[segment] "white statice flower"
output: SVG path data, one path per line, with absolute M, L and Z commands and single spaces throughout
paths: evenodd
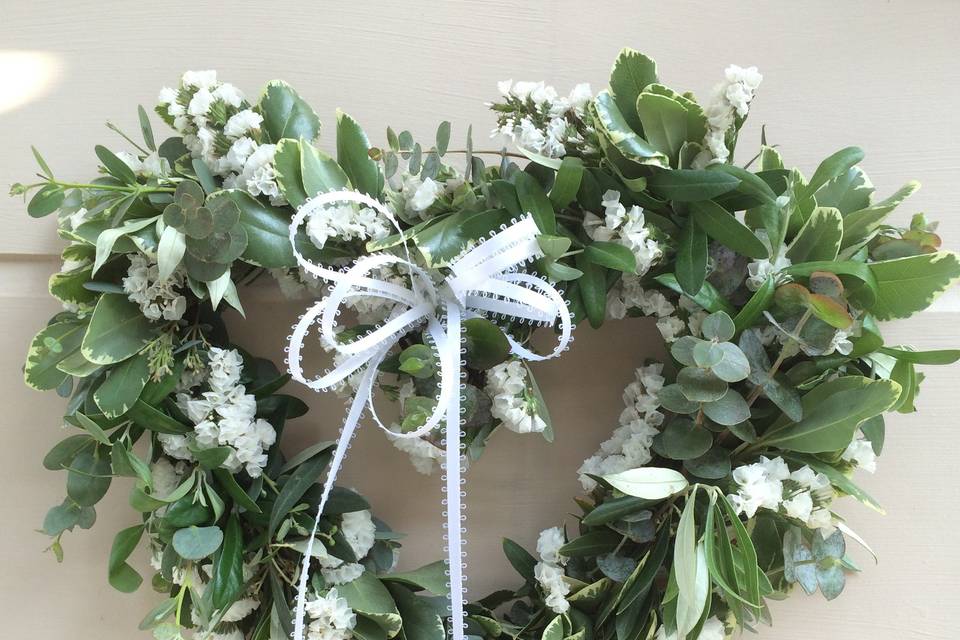
M 757 509 L 761 507 L 772 510 L 777 510 L 783 500 L 783 486 L 782 482 L 790 477 L 790 470 L 781 457 L 770 459 L 762 455 L 759 462 L 739 467 L 734 470 L 732 476 L 738 487 L 738 492 L 728 498 L 738 513 L 742 513 L 751 519 L 756 513 Z
M 677 307 L 660 292 L 655 290 L 645 290 L 640 284 L 640 276 L 624 274 L 619 284 L 608 293 L 607 304 L 607 314 L 614 319 L 622 319 L 631 310 L 636 310 L 646 316 L 656 318 L 656 325 L 664 340 L 669 344 L 688 332 L 694 333 L 699 331 L 699 323 L 705 315 L 702 310 L 690 312 L 689 309 L 700 309 L 690 301 L 683 305 L 683 298 L 680 303 L 690 314 L 689 325 L 677 315 Z
M 114 155 L 136 174 L 143 171 L 143 163 L 138 157 L 131 153 L 126 151 L 115 151 Z
M 816 472 L 806 465 L 792 472 L 781 457 L 770 459 L 762 456 L 758 462 L 736 468 L 732 476 L 738 487 L 737 493 L 728 497 L 735 510 L 751 519 L 760 508 L 776 511 L 801 522 L 810 529 L 819 529 L 828 536 L 834 530 L 832 514 L 828 508 L 835 494 L 829 480 L 824 474 Z
M 279 188 L 274 160 L 276 145 L 257 143 L 264 118 L 251 107 L 240 90 L 233 84 L 218 82 L 215 71 L 187 71 L 181 79 L 179 89 L 163 88 L 158 98 L 160 111 L 170 119 L 193 157 L 202 159 L 213 174 L 222 178 L 224 187 L 240 189 L 254 196 L 265 196 L 273 205 L 284 205 L 286 201 Z M 152 170 L 144 160 L 145 170 Z
M 501 114 L 497 128 L 493 130 L 491 137 L 504 136 L 523 149 L 551 158 L 562 158 L 566 153 L 566 145 L 582 142 L 582 138 L 569 118 L 571 116 L 578 121 L 583 121 L 586 106 L 593 97 L 589 84 L 584 83 L 576 85 L 566 97 L 560 96 L 554 88 L 541 82 L 507 81 L 498 82 L 498 89 L 501 95 L 513 109 L 510 115 Z
M 227 174 L 231 176 L 235 176 L 236 172 L 242 172 L 250 156 L 257 150 L 258 146 L 254 140 L 246 136 L 242 136 L 233 141 L 225 156 L 221 157 L 217 162 L 214 167 L 220 174 Z M 237 178 L 229 178 L 235 183 Z
M 339 563 L 334 567 L 326 567 L 321 561 L 321 572 L 327 584 L 337 586 L 352 582 L 360 577 L 363 573 L 365 569 L 363 565 L 358 563 L 350 563 L 334 558 Z M 328 557 L 333 558 L 333 556 Z
M 203 70 L 199 71 L 186 71 L 183 75 L 181 81 L 184 87 L 204 88 L 208 89 L 217 84 L 217 72 L 214 70 Z
M 185 274 L 182 268 L 178 268 L 164 281 L 159 280 L 159 268 L 156 262 L 142 253 L 129 254 L 130 264 L 127 274 L 122 280 L 122 286 L 129 300 L 138 304 L 144 316 L 153 322 L 158 320 L 177 321 L 182 317 L 186 310 L 187 303 L 186 298 L 181 292 L 185 279 Z
M 245 97 L 241 90 L 237 87 L 229 83 L 223 83 L 218 85 L 213 92 L 213 96 L 228 105 L 235 108 L 240 108 L 244 101 Z
M 407 453 L 416 471 L 424 475 L 430 475 L 433 471 L 445 457 L 445 451 L 425 438 L 410 438 L 398 437 L 388 433 L 388 438 L 396 449 Z M 395 432 L 399 432 L 401 427 L 392 424 L 391 429 Z
M 544 602 L 554 613 L 561 614 L 565 613 L 569 610 L 570 605 L 566 598 L 571 589 L 569 584 L 564 580 L 564 568 L 542 561 L 535 565 L 535 578 L 545 594 Z
M 345 202 L 341 204 L 331 204 L 314 211 L 307 217 L 306 232 L 312 243 L 322 249 L 330 239 L 346 242 L 371 239 L 378 240 L 390 234 L 390 223 L 374 209 Z
M 416 189 L 409 201 L 410 207 L 416 211 L 422 212 L 429 208 L 444 191 L 444 187 L 439 183 L 435 181 L 427 176 Z
M 395 207 L 410 219 L 427 218 L 431 209 L 438 201 L 453 194 L 464 183 L 461 175 L 455 172 L 446 179 L 422 178 L 418 175 L 404 171 L 395 173 L 387 182 L 388 192 Z M 443 167 L 444 176 L 453 170 L 448 167 Z
M 258 592 L 248 590 L 227 609 L 220 620 L 221 623 L 226 623 L 225 627 L 229 630 L 230 626 L 243 620 L 259 609 L 260 601 Z M 203 564 L 199 570 L 194 565 L 190 574 L 192 588 L 196 593 L 198 597 L 202 597 L 208 587 L 213 569 L 213 564 Z M 255 575 L 255 563 L 244 562 L 242 568 L 242 576 L 245 583 L 250 581 Z M 175 583 L 182 584 L 185 574 L 181 574 L 178 581 L 175 577 Z M 193 608 L 195 619 L 200 619 L 201 617 L 197 609 Z M 231 631 L 223 631 L 224 637 L 233 637 Z
M 782 506 L 787 516 L 801 521 L 806 522 L 810 519 L 814 506 L 812 497 L 809 491 L 800 491 L 791 498 L 783 501 Z
M 264 118 L 258 113 L 250 109 L 246 109 L 231 116 L 224 127 L 224 135 L 231 138 L 238 139 L 242 138 L 252 131 L 259 131 Z
M 835 529 L 833 522 L 833 516 L 829 507 L 835 495 L 833 488 L 829 480 L 824 474 L 816 472 L 805 465 L 790 474 L 788 485 L 794 487 L 792 496 L 783 501 L 782 507 L 786 515 L 801 521 L 811 530 L 819 529 L 824 536 L 829 536 Z
M 776 278 L 778 283 L 783 279 L 779 274 L 792 265 L 792 261 L 783 252 L 779 252 L 775 257 L 751 261 L 748 265 L 748 277 L 746 281 L 747 288 L 753 291 L 758 290 L 771 275 Z
M 714 616 L 707 619 L 702 626 L 699 634 L 697 635 L 696 640 L 725 640 L 727 636 L 724 623 L 718 618 Z M 653 640 L 678 640 L 676 632 L 667 632 L 666 627 L 659 626 Z
M 654 290 L 645 290 L 640 284 L 640 277 L 632 274 L 624 274 L 617 286 L 613 287 L 608 294 L 606 312 L 612 319 L 623 319 L 630 310 L 636 310 L 644 315 L 657 318 L 657 327 L 665 341 L 672 342 L 685 333 L 688 327 L 684 321 L 676 315 L 677 307 L 666 298 L 661 292 Z M 695 325 L 693 322 L 690 327 L 692 332 Z
M 506 428 L 517 433 L 541 432 L 547 427 L 546 423 L 537 411 L 537 403 L 530 388 L 526 370 L 520 360 L 509 360 L 488 370 L 485 391 L 492 399 L 491 413 L 495 419 L 499 419 Z
M 270 144 L 264 144 L 257 147 L 246 160 L 243 169 L 231 184 L 246 191 L 255 196 L 263 195 L 269 198 L 272 205 L 283 205 L 286 201 L 281 194 L 278 183 L 275 163 L 276 145 Z M 226 179 L 224 185 L 229 186 Z
M 865 438 L 863 434 L 858 432 L 857 436 L 846 448 L 840 457 L 844 460 L 853 463 L 859 468 L 871 473 L 876 472 L 877 457 L 870 441 Z
M 608 190 L 603 194 L 602 203 L 604 210 L 604 218 L 590 212 L 586 213 L 583 225 L 586 232 L 594 241 L 616 242 L 630 249 L 636 259 L 637 266 L 636 275 L 643 275 L 662 257 L 663 251 L 659 244 L 651 236 L 650 230 L 646 225 L 643 211 L 638 205 L 632 205 L 629 210 L 620 202 L 621 193 L 615 190 Z
M 578 470 L 579 480 L 585 491 L 591 491 L 598 485 L 589 475 L 603 476 L 646 465 L 652 458 L 650 451 L 653 439 L 659 432 L 657 427 L 663 423 L 664 415 L 659 411 L 660 405 L 657 395 L 664 386 L 665 380 L 662 374 L 663 364 L 655 363 L 638 368 L 635 372 L 635 379 L 624 389 L 623 398 L 625 407 L 619 418 L 619 425 L 608 440 L 604 441 L 594 455 L 586 459 Z
M 222 446 L 230 447 L 231 451 L 222 466 L 235 474 L 243 469 L 252 477 L 259 477 L 267 461 L 267 450 L 276 440 L 276 431 L 266 420 L 256 418 L 256 399 L 239 383 L 243 367 L 242 358 L 237 351 L 211 347 L 207 369 L 209 390 L 197 397 L 187 392 L 177 393 L 177 405 L 194 424 L 193 433 L 185 435 L 162 434 L 158 436 L 165 452 L 172 457 L 191 462 L 194 458 L 189 446 L 205 449 Z
M 376 526 L 369 510 L 343 513 L 341 525 L 343 535 L 357 558 L 364 558 L 375 543 Z
M 854 344 L 850 337 L 860 337 L 862 330 L 862 320 L 856 319 L 850 326 L 845 329 L 836 329 L 833 334 L 829 343 L 822 350 L 815 347 L 811 347 L 805 344 L 800 345 L 801 349 L 808 355 L 815 356 L 824 356 L 829 355 L 835 352 L 844 355 L 848 355 L 852 352 Z
M 559 550 L 566 543 L 566 539 L 564 531 L 561 527 L 557 526 L 542 530 L 538 537 L 536 549 L 542 561 L 554 565 L 565 565 L 567 561 L 567 557 L 560 555 Z
M 694 159 L 694 168 L 701 168 L 709 164 L 726 162 L 731 154 L 726 143 L 726 134 L 735 124 L 737 117 L 743 118 L 747 116 L 750 105 L 762 80 L 762 76 L 756 67 L 743 68 L 736 65 L 730 65 L 725 71 L 725 80 L 716 86 L 710 103 L 704 110 L 708 125 L 708 130 L 704 140 L 705 149 Z
M 216 99 L 212 93 L 206 88 L 199 88 L 193 95 L 187 107 L 187 113 L 195 118 L 203 117 L 207 115 Z M 209 131 L 207 128 L 201 131 Z
M 183 462 L 179 462 L 175 465 L 168 459 L 164 457 L 160 457 L 157 461 L 152 463 L 150 467 L 152 483 L 152 487 L 151 495 L 159 499 L 163 499 L 172 494 L 179 485 L 184 471 L 184 466 Z
M 353 637 L 353 631 L 358 620 L 355 613 L 344 598 L 340 597 L 336 588 L 332 588 L 324 595 L 316 594 L 314 598 L 308 600 L 305 605 L 306 612 L 310 619 L 307 631 L 307 640 L 348 640 Z

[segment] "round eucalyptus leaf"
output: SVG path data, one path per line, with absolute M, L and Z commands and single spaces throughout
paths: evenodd
M 688 400 L 681 390 L 679 384 L 672 384 L 663 387 L 657 395 L 657 398 L 665 409 L 674 413 L 681 414 L 692 414 L 699 410 L 700 403 Z
M 228 264 L 209 262 L 197 259 L 188 252 L 184 257 L 183 263 L 186 268 L 189 275 L 196 280 L 204 282 L 212 282 L 224 274 L 229 268 Z
M 704 403 L 702 407 L 705 415 L 712 421 L 725 426 L 731 426 L 744 422 L 750 418 L 750 409 L 743 397 L 736 390 L 729 389 L 720 399 L 712 402 Z
M 204 202 L 205 194 L 200 184 L 192 180 L 183 180 L 176 188 L 174 195 L 174 201 L 179 202 L 186 210 L 200 206 Z
M 711 371 L 719 378 L 727 382 L 736 382 L 746 379 L 750 373 L 750 365 L 745 355 L 735 344 L 728 342 L 724 342 L 715 345 L 722 354 L 722 359 L 717 363 L 710 366 Z
M 703 341 L 694 346 L 692 354 L 696 365 L 701 368 L 710 368 L 720 363 L 724 357 L 724 352 L 718 343 Z
M 696 362 L 694 358 L 693 351 L 696 346 L 705 342 L 693 336 L 683 336 L 674 342 L 671 348 L 671 354 L 676 361 L 686 366 L 695 366 Z
M 163 215 L 163 220 L 166 225 L 174 228 L 181 232 L 184 229 L 186 221 L 186 216 L 182 207 L 177 203 L 171 203 L 164 208 Z
M 653 438 L 652 445 L 653 450 L 664 457 L 676 460 L 684 460 L 701 456 L 709 450 L 713 443 L 713 437 L 709 431 L 686 418 L 678 418 L 671 421 L 663 431 Z
M 721 447 L 713 447 L 701 456 L 684 461 L 684 468 L 692 474 L 700 478 L 711 480 L 719 480 L 728 476 L 731 471 L 730 451 Z
M 710 371 L 693 367 L 684 367 L 677 376 L 677 382 L 684 396 L 689 400 L 695 402 L 711 402 L 719 399 L 726 393 L 728 386 L 724 381 Z
M 722 342 L 730 340 L 735 335 L 735 326 L 733 321 L 727 313 L 719 311 L 705 318 L 701 326 L 701 332 L 705 338 Z
M 205 207 L 199 207 L 191 211 L 185 211 L 186 219 L 184 227 L 184 231 L 188 237 L 196 239 L 203 239 L 210 235 L 214 230 L 214 220 L 211 211 Z
M 213 240 L 215 250 L 210 259 L 214 262 L 229 264 L 241 256 L 246 249 L 248 238 L 246 231 L 243 227 L 237 226 L 225 232 L 215 232 L 208 237 L 207 240 Z
M 210 556 L 219 548 L 223 540 L 223 532 L 218 526 L 201 527 L 192 526 L 175 531 L 172 539 L 173 547 L 182 558 L 189 560 L 200 560 Z
M 756 442 L 757 436 L 756 430 L 752 422 L 748 420 L 743 422 L 729 426 L 729 431 L 742 441 L 748 443 Z
M 91 506 L 97 503 L 105 495 L 111 484 L 111 467 L 109 459 L 95 456 L 92 451 L 83 451 L 74 458 L 69 468 L 66 487 L 68 496 L 79 506 Z
M 240 210 L 237 204 L 233 201 L 227 198 L 217 198 L 211 200 L 205 207 L 211 212 L 213 221 L 213 231 L 217 233 L 224 233 L 229 231 L 235 227 L 239 222 L 240 216 Z

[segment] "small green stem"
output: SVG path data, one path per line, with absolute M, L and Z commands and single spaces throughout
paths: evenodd
M 506 150 L 497 151 L 491 150 L 470 150 L 470 153 L 474 155 L 494 155 L 512 157 L 527 159 L 526 155 L 506 151 Z M 468 150 L 464 149 L 450 150 L 449 149 L 445 152 L 448 154 L 453 153 L 466 154 Z
M 173 193 L 176 189 L 173 187 L 148 187 L 144 185 L 108 185 L 89 183 L 76 183 L 62 182 L 55 180 L 51 180 L 43 183 L 36 183 L 28 186 L 27 189 L 43 186 L 47 184 L 54 184 L 65 189 L 82 189 L 125 192 L 128 193 Z
M 279 489 L 275 482 L 271 479 L 264 473 L 262 476 L 266 485 L 270 487 L 278 496 L 279 494 Z
M 788 356 L 788 350 L 795 346 L 797 342 L 796 338 L 792 337 L 783 346 L 780 351 L 776 360 L 767 372 L 768 377 L 772 378 L 778 371 Z M 812 315 L 812 311 L 808 308 L 802 316 L 793 331 L 795 336 L 799 336 L 803 328 Z M 747 399 L 747 404 L 749 408 L 762 394 L 763 390 L 762 386 L 758 385 L 754 387 Z
M 108 121 L 106 124 L 107 128 L 113 131 L 119 135 L 125 140 L 133 146 L 139 151 L 145 155 L 149 156 L 151 152 L 141 146 L 133 140 L 118 127 L 114 124 Z

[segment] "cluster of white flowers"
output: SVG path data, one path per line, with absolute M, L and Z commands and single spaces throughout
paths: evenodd
M 436 466 L 444 457 L 444 450 L 426 439 L 420 438 L 405 438 L 393 436 L 387 434 L 394 447 L 403 452 L 407 453 L 415 469 L 423 475 L 430 475 Z M 399 431 L 399 427 L 393 426 L 394 431 Z
M 348 640 L 353 637 L 353 631 L 357 621 L 356 615 L 345 599 L 339 596 L 336 588 L 332 588 L 324 595 L 317 594 L 314 598 L 306 602 L 305 606 L 306 612 L 311 620 L 307 630 L 307 640 Z
M 718 618 L 714 616 L 707 619 L 704 623 L 699 634 L 697 635 L 696 640 L 725 640 L 727 636 L 724 623 Z M 660 626 L 657 631 L 654 640 L 678 640 L 676 632 L 668 632 L 664 626 Z
M 376 526 L 368 509 L 342 514 L 341 529 L 343 536 L 358 559 L 364 558 L 372 548 L 375 542 Z M 313 554 L 318 559 L 325 582 L 329 585 L 340 585 L 348 583 L 359 578 L 364 571 L 364 566 L 357 562 L 346 562 L 328 553 L 325 546 L 318 540 L 314 540 Z
M 235 473 L 244 468 L 251 477 L 259 476 L 267 461 L 266 450 L 276 441 L 276 431 L 266 420 L 256 418 L 256 400 L 239 382 L 243 366 L 240 354 L 235 350 L 228 350 L 212 347 L 209 354 L 208 377 L 209 390 L 197 397 L 185 392 L 177 393 L 177 404 L 194 424 L 194 432 L 188 435 L 160 434 L 158 436 L 166 453 L 176 459 L 194 461 L 191 446 L 201 450 L 227 445 L 232 450 L 222 466 Z
M 725 78 L 715 89 L 711 102 L 704 111 L 709 126 L 704 141 L 705 148 L 694 161 L 695 167 L 702 167 L 713 162 L 727 162 L 730 153 L 725 141 L 727 132 L 734 125 L 736 116 L 743 118 L 747 116 L 750 104 L 762 80 L 762 76 L 756 67 L 743 68 L 736 65 L 730 65 L 725 71 Z
M 122 280 L 122 286 L 129 300 L 138 304 L 144 316 L 153 321 L 162 319 L 170 321 L 180 320 L 186 310 L 187 302 L 185 296 L 181 294 L 180 290 L 184 283 L 185 275 L 183 269 L 176 269 L 169 278 L 161 281 L 159 277 L 159 267 L 155 261 L 140 253 L 129 254 L 130 264 L 127 274 Z
M 202 158 L 212 173 L 223 178 L 225 187 L 242 189 L 255 196 L 264 195 L 277 205 L 286 203 L 276 181 L 274 161 L 276 145 L 258 143 L 263 117 L 251 107 L 240 90 L 231 84 L 218 82 L 216 71 L 188 71 L 183 75 L 178 89 L 164 87 L 158 97 L 160 111 L 171 119 L 173 126 L 183 137 L 183 141 L 194 157 Z
M 834 531 L 833 519 L 829 506 L 835 494 L 828 478 L 823 474 L 817 473 L 806 465 L 792 472 L 781 457 L 770 459 L 762 455 L 759 462 L 735 468 L 732 475 L 738 486 L 738 492 L 728 497 L 737 512 L 752 518 L 759 508 L 780 511 L 788 517 L 801 521 L 810 529 L 819 529 L 825 537 Z
M 170 495 L 179 485 L 185 470 L 185 464 L 179 460 L 175 466 L 167 457 L 160 457 L 158 460 L 150 465 L 152 485 L 152 490 L 151 495 L 159 499 L 163 499 Z
M 381 239 L 390 234 L 390 223 L 374 209 L 349 203 L 327 205 L 312 213 L 307 220 L 306 233 L 315 246 L 323 248 L 328 240 L 332 238 L 346 242 L 354 240 Z
M 154 151 L 147 155 L 142 159 L 132 153 L 124 151 L 118 151 L 114 154 L 129 167 L 137 176 L 148 177 L 158 177 L 169 176 L 171 172 L 169 162 L 164 158 L 160 157 L 158 151 Z
M 858 432 L 856 437 L 846 448 L 840 457 L 844 460 L 853 463 L 859 468 L 871 473 L 876 472 L 877 461 L 877 457 L 871 442 L 864 437 L 862 433 Z
M 543 432 L 547 424 L 537 412 L 537 403 L 530 387 L 526 370 L 520 360 L 509 360 L 488 370 L 485 391 L 492 399 L 491 413 L 493 417 L 499 419 L 506 428 L 517 433 Z
M 586 212 L 583 224 L 585 232 L 595 241 L 612 241 L 627 247 L 635 256 L 637 265 L 636 274 L 643 275 L 662 257 L 663 252 L 658 242 L 651 237 L 650 231 L 645 224 L 643 210 L 637 205 L 631 206 L 629 210 L 620 202 L 621 192 L 614 190 L 608 190 L 603 194 L 602 201 L 605 215 L 602 219 L 594 213 Z
M 569 610 L 570 605 L 566 598 L 571 589 L 566 581 L 563 567 L 568 559 L 559 553 L 560 548 L 565 544 L 565 535 L 563 529 L 559 527 L 553 527 L 542 531 L 538 536 L 537 549 L 541 560 L 536 564 L 534 574 L 538 583 L 545 594 L 545 603 L 554 613 L 563 614 Z
M 781 273 L 792 265 L 792 261 L 786 256 L 786 246 L 778 247 L 775 254 L 771 246 L 771 242 L 765 230 L 760 229 L 756 231 L 757 236 L 766 246 L 772 257 L 751 261 L 748 265 L 746 284 L 747 288 L 753 291 L 757 290 L 765 283 L 768 278 L 773 277 L 778 285 L 790 280 L 788 275 Z
M 426 438 L 403 438 L 388 433 L 387 437 L 398 450 L 407 453 L 416 471 L 424 475 L 430 475 L 436 466 L 445 456 L 445 451 Z M 415 395 L 415 386 L 410 379 L 399 386 L 397 397 L 402 412 L 407 399 Z M 401 433 L 400 425 L 394 424 L 389 427 L 395 433 Z
M 244 635 L 236 624 L 249 616 L 259 608 L 260 600 L 256 591 L 248 590 L 243 596 L 235 601 L 226 611 L 220 619 L 215 631 L 205 636 L 213 640 L 244 640 Z M 212 564 L 191 565 L 189 569 L 174 567 L 172 571 L 173 584 L 182 585 L 189 579 L 189 584 L 198 597 L 202 597 L 208 587 L 212 572 Z M 149 563 L 157 572 L 162 569 L 162 549 L 154 547 Z M 255 574 L 255 563 L 244 561 L 242 571 L 244 583 L 249 583 Z M 202 616 L 196 607 L 192 607 L 194 619 L 201 620 Z
M 428 211 L 439 198 L 456 190 L 463 182 L 462 177 L 456 176 L 444 181 L 428 177 L 423 178 L 419 175 L 405 171 L 396 173 L 387 181 L 388 195 L 392 204 L 408 218 L 426 218 Z
M 586 459 L 578 470 L 580 482 L 585 491 L 592 491 L 596 486 L 596 482 L 586 474 L 605 475 L 643 466 L 651 460 L 650 448 L 654 437 L 658 432 L 657 427 L 663 422 L 664 416 L 659 410 L 660 405 L 657 395 L 666 381 L 662 375 L 663 364 L 655 363 L 636 369 L 634 380 L 624 390 L 623 397 L 625 408 L 619 418 L 619 427 L 615 429 L 610 439 L 602 443 L 597 453 Z
M 584 118 L 586 106 L 593 97 L 589 84 L 583 83 L 576 85 L 566 97 L 560 96 L 554 88 L 541 82 L 528 82 L 507 80 L 498 83 L 498 90 L 507 102 L 505 106 L 514 108 L 500 109 L 495 105 L 496 110 L 510 114 L 500 118 L 497 128 L 493 130 L 492 137 L 505 135 L 521 148 L 552 158 L 560 158 L 566 154 L 566 144 L 583 142 L 581 136 L 568 118 L 571 113 L 578 121 Z
M 639 276 L 624 274 L 617 286 L 609 291 L 607 301 L 607 314 L 614 319 L 623 319 L 631 309 L 638 309 L 643 315 L 657 318 L 656 325 L 666 343 L 673 342 L 687 331 L 695 335 L 699 333 L 699 327 L 705 314 L 701 308 L 682 296 L 679 304 L 689 313 L 687 323 L 677 315 L 677 306 L 670 302 L 663 293 L 655 290 L 646 290 L 640 285 L 641 280 Z

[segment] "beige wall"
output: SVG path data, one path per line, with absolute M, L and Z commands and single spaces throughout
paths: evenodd
M 543 0 L 452 2 L 232 2 L 67 2 L 0 0 L 0 53 L 23 48 L 52 54 L 59 69 L 47 91 L 26 105 L 0 115 L 0 184 L 26 179 L 34 170 L 28 145 L 38 145 L 59 175 L 86 179 L 94 165 L 91 147 L 100 142 L 123 147 L 101 124 L 108 118 L 135 132 L 135 104 L 151 105 L 160 85 L 173 83 L 183 69 L 211 67 L 252 94 L 270 78 L 281 77 L 296 85 L 329 124 L 336 106 L 349 110 L 378 141 L 387 123 L 430 137 L 438 119 L 451 119 L 456 139 L 472 121 L 482 137 L 492 122 L 482 105 L 501 78 L 546 79 L 563 90 L 584 79 L 601 88 L 619 47 L 629 44 L 656 57 L 666 83 L 705 95 L 728 62 L 758 65 L 766 76 L 742 149 L 758 139 L 761 122 L 789 160 L 809 171 L 822 156 L 851 143 L 866 148 L 867 170 L 884 194 L 913 177 L 925 185 L 907 209 L 940 218 L 946 244 L 960 248 L 957 189 L 960 90 L 955 67 L 960 6 L 955 2 L 658 2 Z M 134 522 L 121 488 L 102 503 L 95 531 L 67 536 L 65 564 L 57 567 L 37 529 L 47 508 L 63 496 L 63 476 L 41 470 L 40 458 L 58 438 L 62 400 L 23 388 L 19 368 L 29 338 L 56 309 L 44 290 L 58 247 L 51 220 L 30 221 L 19 201 L 0 198 L 0 342 L 3 354 L 0 389 L 7 424 L 0 468 L 0 612 L 3 637 L 48 640 L 67 638 L 108 640 L 141 637 L 134 627 L 155 597 L 146 589 L 131 597 L 113 592 L 106 583 L 106 555 L 113 532 Z M 955 369 L 930 369 L 919 404 L 922 414 L 890 419 L 887 449 L 877 475 L 864 483 L 889 509 L 885 518 L 852 503 L 842 511 L 882 556 L 878 567 L 859 553 L 865 574 L 850 581 L 846 593 L 835 603 L 800 596 L 774 606 L 776 628 L 761 633 L 772 640 L 869 637 L 876 640 L 955 638 L 960 621 L 960 557 L 954 539 L 960 524 L 955 485 L 945 479 L 956 467 Z M 502 433 L 470 476 L 468 499 L 473 596 L 513 578 L 498 549 L 501 534 L 529 544 L 538 531 L 574 509 L 575 468 L 613 428 L 620 406 L 620 390 L 641 358 L 662 353 L 647 323 L 612 325 L 600 335 L 582 327 L 575 348 L 563 361 L 538 368 L 557 423 L 557 443 Z M 410 565 L 437 558 L 439 478 L 422 478 L 370 427 L 354 446 L 344 478 L 371 498 L 378 514 L 408 534 L 403 563 Z M 284 337 L 300 308 L 263 289 L 248 295 L 249 323 L 234 323 L 235 338 L 262 354 L 279 358 Z M 887 327 L 890 339 L 932 348 L 956 343 L 959 306 L 955 294 L 915 320 Z M 288 447 L 334 435 L 342 409 L 334 399 L 305 396 L 317 410 L 290 430 Z M 10 87 L 0 76 L 0 93 Z

